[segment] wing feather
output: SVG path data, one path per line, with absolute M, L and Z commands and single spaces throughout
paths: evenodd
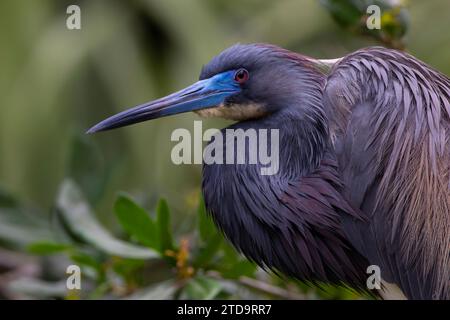
M 350 241 L 371 263 L 379 265 L 385 281 L 397 283 L 410 299 L 450 299 L 450 207 L 449 178 L 450 150 L 448 143 L 450 136 L 450 80 L 446 77 L 408 54 L 383 48 L 368 48 L 356 52 L 342 59 L 332 70 L 324 90 L 324 104 L 331 120 L 330 127 L 347 196 L 353 206 L 360 207 L 368 221 L 344 219 L 344 228 Z

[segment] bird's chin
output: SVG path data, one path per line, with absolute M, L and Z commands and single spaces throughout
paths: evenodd
M 241 121 L 260 118 L 268 114 L 263 105 L 255 103 L 251 103 L 249 104 L 222 104 L 218 106 L 203 109 L 194 111 L 198 115 L 205 118 L 220 118 L 237 121 Z

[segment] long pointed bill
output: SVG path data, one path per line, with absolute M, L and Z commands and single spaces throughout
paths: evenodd
M 180 91 L 160 99 L 140 105 L 115 115 L 99 123 L 87 131 L 87 133 L 92 133 L 109 130 L 149 120 L 171 115 L 217 106 L 224 102 L 226 98 L 239 92 L 241 87 L 233 81 L 233 72 L 229 71 L 217 75 L 205 80 L 201 80 L 190 86 Z

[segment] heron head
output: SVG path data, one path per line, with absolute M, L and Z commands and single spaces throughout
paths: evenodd
M 199 81 L 182 90 L 157 100 L 140 105 L 115 115 L 99 123 L 90 129 L 88 133 L 103 131 L 121 127 L 144 121 L 185 112 L 193 111 L 204 117 L 219 117 L 239 121 L 263 117 L 277 111 L 290 104 L 296 99 L 301 99 L 303 91 L 300 86 L 308 87 L 308 82 L 316 78 L 310 72 L 318 72 L 308 66 L 308 59 L 275 46 L 263 44 L 252 44 L 244 45 L 238 44 L 227 49 L 215 57 L 202 68 Z M 303 72 L 299 72 L 299 68 L 303 68 Z

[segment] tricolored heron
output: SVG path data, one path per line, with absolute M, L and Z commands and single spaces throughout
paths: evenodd
M 223 117 L 239 121 L 230 128 L 279 128 L 280 150 L 280 167 L 277 174 L 270 176 L 259 175 L 258 164 L 203 164 L 203 192 L 207 208 L 217 225 L 240 252 L 263 267 L 313 284 L 328 283 L 348 286 L 366 292 L 367 265 L 379 265 L 383 280 L 398 286 L 406 297 L 414 299 L 450 299 L 450 198 L 449 185 L 450 147 L 450 79 L 406 53 L 378 47 L 363 49 L 336 60 L 318 60 L 266 44 L 233 45 L 215 57 L 202 69 L 199 81 L 190 87 L 161 99 L 135 107 L 105 120 L 90 129 L 90 133 L 116 128 L 147 120 L 194 110 L 201 115 Z

